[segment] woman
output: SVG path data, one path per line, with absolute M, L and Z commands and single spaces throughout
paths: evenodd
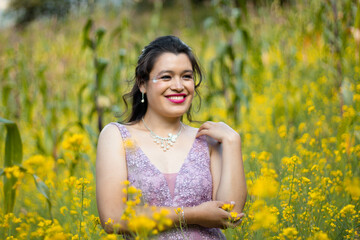
M 156 39 L 145 47 L 139 58 L 135 73 L 135 83 L 131 92 L 126 95 L 132 99 L 132 110 L 126 125 L 111 123 L 104 128 L 99 136 L 96 168 L 97 200 L 100 219 L 107 232 L 113 232 L 112 228 L 104 224 L 109 218 L 121 223 L 120 219 L 125 207 L 122 199 L 127 196 L 122 191 L 121 181 L 129 180 L 131 184 L 142 190 L 143 197 L 148 204 L 169 209 L 174 228 L 159 235 L 160 239 L 183 239 L 185 231 L 186 239 L 225 239 L 219 228 L 234 227 L 241 223 L 241 219 L 235 222 L 229 221 L 230 213 L 220 208 L 225 204 L 233 203 L 235 212 L 240 213 L 244 207 L 247 193 L 241 151 L 240 135 L 224 123 L 206 122 L 197 129 L 181 123 L 184 113 L 191 120 L 190 112 L 192 100 L 202 80 L 202 72 L 190 48 L 175 36 L 165 36 Z M 187 223 L 187 229 L 182 232 L 177 228 L 182 220 Z M 122 223 L 119 232 L 125 234 L 128 230 L 126 224 Z M 128 140 L 135 142 L 135 148 L 126 148 Z M 174 210 L 180 208 L 180 219 Z M 245 215 L 241 213 L 237 216 L 241 218 Z

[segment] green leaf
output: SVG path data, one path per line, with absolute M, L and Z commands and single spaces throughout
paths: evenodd
M 108 64 L 108 60 L 107 60 L 103 58 L 97 58 L 95 59 L 96 75 L 99 89 L 96 89 L 96 91 L 100 91 L 98 90 L 101 89 L 102 83 L 103 75 Z
M 16 189 L 14 189 L 14 184 L 15 184 L 17 179 L 13 177 L 12 176 L 9 180 L 5 175 L 4 177 L 4 184 L 3 188 L 4 194 L 4 203 L 5 213 L 8 213 L 13 212 L 14 207 L 15 203 L 16 193 Z
M 50 218 L 53 219 L 51 211 L 52 207 L 50 196 L 50 189 L 48 187 L 37 175 L 33 174 L 32 175 L 34 179 L 35 184 L 39 192 L 46 198 L 48 205 L 49 210 Z
M 90 18 L 89 18 L 86 23 L 84 27 L 83 28 L 83 48 L 87 47 L 87 46 L 91 48 L 92 46 L 92 41 L 90 40 L 89 33 L 93 25 L 93 20 Z
M 343 95 L 344 103 L 347 105 L 351 105 L 353 100 L 353 93 L 351 89 L 351 84 L 348 78 L 346 78 L 342 81 L 341 88 L 341 94 Z
M 4 123 L 7 130 L 5 143 L 5 147 L 4 168 L 11 167 L 14 165 L 20 165 L 22 161 L 22 144 L 20 134 L 17 125 L 12 121 L 6 119 L 0 118 L 0 123 Z M 4 183 L 3 187 L 4 197 L 4 201 L 5 213 L 13 212 L 15 201 L 16 193 L 16 189 L 13 188 L 14 184 L 15 184 L 17 179 L 13 177 L 9 179 L 4 175 Z
M 50 191 L 48 187 L 37 175 L 33 174 L 33 179 L 34 177 L 35 184 L 39 192 L 48 200 L 50 200 Z
M 4 123 L 7 130 L 5 145 L 5 158 L 4 167 L 10 167 L 14 165 L 15 164 L 20 165 L 22 161 L 22 144 L 20 134 L 17 126 L 16 123 L 6 119 L 0 118 L 0 123 Z
M 358 29 L 360 29 L 360 2 L 358 2 L 357 6 L 356 19 L 355 17 L 354 27 Z
M 102 27 L 101 27 L 97 29 L 96 32 L 96 45 L 99 46 L 102 40 L 104 35 L 105 35 L 106 31 L 106 29 Z
M 86 83 L 83 84 L 78 91 L 77 95 L 78 97 L 77 101 L 78 105 L 77 111 L 78 119 L 79 122 L 82 123 L 83 115 L 83 106 L 82 108 L 83 100 L 83 94 L 86 89 L 87 89 L 88 85 L 87 81 Z

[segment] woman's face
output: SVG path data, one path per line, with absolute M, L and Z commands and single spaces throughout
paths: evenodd
M 179 54 L 167 53 L 162 53 L 157 59 L 150 74 L 150 80 L 140 86 L 140 90 L 146 94 L 148 105 L 147 113 L 153 113 L 161 115 L 165 117 L 180 117 L 185 113 L 186 113 L 190 106 L 194 95 L 194 90 L 193 69 L 190 61 L 187 55 L 183 53 Z

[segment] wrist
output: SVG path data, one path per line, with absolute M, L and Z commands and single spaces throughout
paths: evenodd
M 225 137 L 224 138 L 222 142 L 223 144 L 230 145 L 234 145 L 238 146 L 241 145 L 241 138 L 239 134 L 237 133 L 233 133 L 235 134 L 230 134 Z
M 196 221 L 197 216 L 196 211 L 196 207 L 188 207 L 184 208 L 184 217 L 187 224 L 196 224 L 197 220 Z

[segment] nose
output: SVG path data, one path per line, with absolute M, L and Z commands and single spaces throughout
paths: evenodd
M 174 77 L 176 78 L 172 79 L 171 89 L 175 91 L 178 91 L 179 92 L 183 90 L 184 88 L 183 82 L 181 78 L 182 77 Z

